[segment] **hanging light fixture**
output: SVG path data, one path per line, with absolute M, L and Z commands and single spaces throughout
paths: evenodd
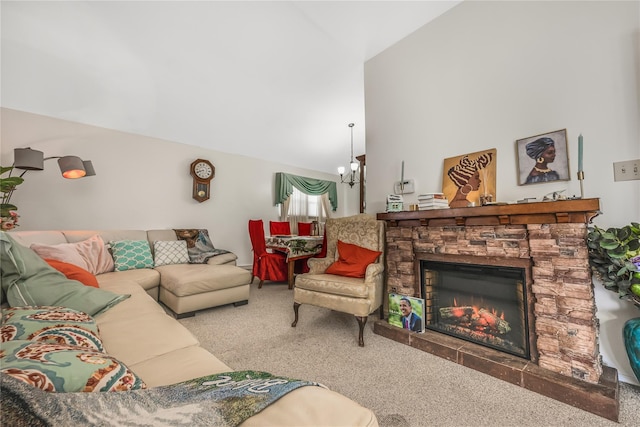
M 353 131 L 354 123 L 349 123 L 348 125 L 351 130 L 351 149 L 350 168 L 350 172 L 345 176 L 345 168 L 342 166 L 338 167 L 338 172 L 341 179 L 341 183 L 348 184 L 351 188 L 355 184 L 360 182 L 357 178 L 357 172 L 359 168 L 359 164 L 354 160 L 353 151 Z

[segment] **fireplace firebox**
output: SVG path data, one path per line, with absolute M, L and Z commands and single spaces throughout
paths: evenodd
M 505 352 L 528 360 L 530 355 L 525 268 L 479 265 L 420 260 L 422 295 L 425 300 L 425 324 L 426 328 Z

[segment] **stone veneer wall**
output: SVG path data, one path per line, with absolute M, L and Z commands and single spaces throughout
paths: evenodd
M 416 261 L 419 255 L 426 254 L 476 256 L 481 257 L 530 259 L 532 263 L 532 292 L 534 296 L 534 320 L 536 337 L 535 342 L 539 356 L 537 363 L 541 367 L 560 374 L 597 384 L 602 373 L 602 364 L 598 346 L 598 323 L 586 242 L 587 224 L 577 223 L 554 224 L 453 226 L 439 226 L 387 227 L 386 236 L 387 291 L 420 297 L 419 271 Z

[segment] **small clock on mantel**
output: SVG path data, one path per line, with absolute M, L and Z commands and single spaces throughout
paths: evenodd
M 215 168 L 210 161 L 203 159 L 198 159 L 190 164 L 190 172 L 193 178 L 193 192 L 192 197 L 199 202 L 202 202 L 210 198 L 210 187 L 211 181 L 214 177 L 215 173 Z

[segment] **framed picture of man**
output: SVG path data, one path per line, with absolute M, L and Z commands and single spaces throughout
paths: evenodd
M 408 296 L 393 293 L 389 293 L 389 316 L 388 320 L 389 324 L 416 332 L 424 332 L 425 328 L 424 318 L 425 312 L 425 303 L 424 299 Z
M 448 199 L 450 208 L 455 208 L 481 205 L 480 199 L 491 200 L 496 197 L 496 173 L 497 151 L 495 148 L 445 159 L 444 163 L 442 191 Z
M 516 141 L 516 153 L 518 165 L 518 185 L 525 185 L 557 181 L 565 181 L 570 179 L 567 142 L 566 129 L 563 129 L 521 139 Z

